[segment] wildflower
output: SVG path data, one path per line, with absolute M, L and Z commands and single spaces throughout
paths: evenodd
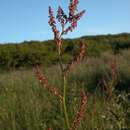
M 44 76 L 39 67 L 40 66 L 35 66 L 34 68 L 34 72 L 35 72 L 37 79 L 38 77 L 39 82 L 43 84 L 45 86 L 49 85 L 48 84 L 48 81 L 46 77 Z
M 85 10 L 82 11 L 76 14 L 75 15 L 75 11 L 77 11 L 77 6 L 79 2 L 78 0 L 70 0 L 69 11 L 69 15 L 68 17 L 60 6 L 58 8 L 57 15 L 56 17 L 61 24 L 62 28 L 62 32 L 60 33 L 57 28 L 56 25 L 55 18 L 53 14 L 52 8 L 50 6 L 49 9 L 49 15 L 50 21 L 49 19 L 49 24 L 52 28 L 52 30 L 54 34 L 54 38 L 56 42 L 57 45 L 60 46 L 61 46 L 61 40 L 60 36 L 64 34 L 66 34 L 70 31 L 71 32 L 77 27 L 77 23 L 83 15 L 85 12 Z M 64 28 L 65 26 L 69 21 L 70 25 L 65 29 Z
M 34 71 L 36 75 L 36 77 L 37 77 L 39 81 L 42 85 L 43 86 L 47 89 L 48 89 L 49 92 L 53 95 L 59 98 L 60 102 L 62 103 L 63 98 L 59 91 L 56 87 L 52 86 L 50 86 L 47 79 L 43 73 L 41 71 L 39 67 L 40 66 L 36 66 L 34 67 Z
M 79 2 L 78 0 L 70 0 L 69 11 L 69 16 L 70 18 L 73 17 L 74 14 L 77 9 L 77 6 Z
M 72 127 L 68 130 L 74 130 L 72 129 L 77 130 L 78 130 L 78 128 L 82 119 L 83 119 L 84 115 L 86 111 L 86 106 L 88 102 L 87 95 L 86 97 L 85 91 L 82 90 L 80 95 L 81 97 L 81 102 L 79 110 L 76 115 L 72 124 Z
M 74 66 L 80 62 L 83 58 L 85 54 L 85 45 L 82 41 L 81 43 L 79 53 L 67 66 L 64 70 L 65 74 L 67 74 L 70 70 L 70 69 L 74 68 Z
M 85 10 L 82 11 L 76 14 L 75 12 L 77 11 L 77 6 L 79 2 L 79 0 L 70 0 L 69 8 L 69 12 L 68 16 L 64 13 L 63 9 L 59 6 L 56 17 L 60 23 L 62 28 L 61 32 L 58 30 L 56 25 L 55 18 L 53 14 L 52 8 L 50 6 L 49 9 L 49 24 L 51 27 L 54 34 L 54 39 L 56 43 L 58 49 L 58 53 L 60 66 L 63 76 L 64 89 L 63 94 L 63 98 L 59 93 L 59 91 L 55 88 L 57 87 L 50 86 L 46 80 L 45 76 L 43 75 L 41 75 L 39 68 L 36 68 L 36 74 L 41 83 L 42 84 L 44 85 L 45 84 L 47 89 L 54 95 L 58 97 L 60 100 L 61 102 L 63 99 L 63 106 L 65 118 L 65 122 L 68 129 L 69 127 L 69 123 L 67 111 L 66 104 L 66 99 L 65 101 L 66 95 L 66 75 L 69 71 L 72 68 L 82 60 L 84 56 L 85 52 L 85 46 L 81 41 L 80 51 L 79 49 L 79 54 L 75 57 L 73 61 L 72 61 L 67 65 L 65 69 L 63 68 L 61 52 L 62 46 L 62 35 L 66 34 L 70 31 L 72 32 L 77 26 L 77 22 L 78 22 L 85 12 Z M 81 94 L 81 101 L 80 108 L 77 114 L 74 119 L 72 126 L 75 130 L 78 128 L 81 120 L 82 119 L 85 112 L 86 111 L 87 97 L 84 91 L 82 91 Z M 65 28 L 65 24 L 66 26 L 68 22 L 70 24 L 69 26 Z M 72 130 L 71 128 L 70 130 Z
M 79 13 L 68 18 L 68 20 L 71 24 L 69 27 L 64 30 L 64 34 L 66 34 L 70 31 L 71 32 L 77 27 L 77 23 L 83 15 L 85 12 L 85 10 L 84 10 Z
M 56 17 L 61 24 L 62 27 L 64 27 L 64 26 L 67 22 L 67 16 L 64 12 L 62 8 L 59 6 L 57 13 L 57 17 Z
M 84 15 L 85 11 L 84 9 L 83 11 L 82 11 L 79 13 L 75 15 L 75 18 L 77 21 L 81 19 L 80 18 Z
M 67 34 L 68 32 L 72 32 L 73 31 L 73 27 L 71 26 L 70 26 L 65 30 L 64 30 L 63 34 Z
M 49 22 L 48 22 L 50 26 L 54 26 L 56 24 L 54 14 L 53 16 L 53 12 L 51 6 L 49 6 L 49 15 L 50 19 Z
M 56 26 L 55 18 L 53 14 L 53 12 L 51 6 L 49 6 L 49 19 L 50 17 L 48 24 L 49 22 L 49 24 L 52 28 L 52 30 L 54 34 L 54 40 L 55 40 L 58 47 L 61 46 L 61 42 L 59 41 L 61 41 L 60 37 L 60 33 Z

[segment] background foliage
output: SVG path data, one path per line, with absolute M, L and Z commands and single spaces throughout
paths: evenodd
M 49 41 L 45 41 L 41 42 L 37 41 L 25 41 L 21 43 L 17 44 L 16 43 L 14 44 L 9 43 L 7 44 L 0 44 L 0 69 L 9 69 L 16 68 L 31 67 L 36 64 L 43 65 L 49 65 L 56 64 L 58 59 L 57 58 L 56 48 L 54 44 L 54 41 L 50 40 Z M 102 53 L 106 51 L 110 51 L 115 54 L 120 53 L 121 50 L 128 49 L 130 48 L 130 34 L 124 33 L 123 34 L 113 35 L 90 36 L 85 36 L 80 38 L 74 39 L 65 39 L 64 42 L 65 42 L 63 50 L 62 49 L 64 63 L 66 63 L 77 53 L 79 41 L 80 40 L 82 39 L 86 45 L 86 55 L 97 57 L 100 57 Z
M 118 130 L 130 128 L 130 59 L 129 61 L 130 54 L 130 34 L 119 34 L 117 35 L 89 36 L 76 39 L 66 39 L 63 50 L 62 49 L 63 55 L 64 63 L 68 63 L 69 60 L 73 58 L 73 55 L 77 54 L 79 48 L 78 44 L 80 39 L 83 39 L 86 45 L 86 58 L 82 63 L 77 66 L 77 68 L 70 72 L 67 85 L 69 90 L 67 94 L 67 107 L 69 111 L 69 116 L 71 120 L 78 109 L 79 100 L 79 92 L 83 87 L 88 95 L 88 103 L 86 109 L 87 111 L 83 121 L 80 126 L 79 130 L 83 130 L 98 129 L 102 130 L 111 129 L 118 129 Z M 0 45 L 0 70 L 1 68 L 0 77 L 0 130 L 47 130 L 50 126 L 54 130 L 65 130 L 64 127 L 62 112 L 58 102 L 56 98 L 51 95 L 44 87 L 39 84 L 33 72 L 31 67 L 36 64 L 40 64 L 42 69 L 44 73 L 48 79 L 50 84 L 56 86 L 63 92 L 62 83 L 60 77 L 59 69 L 56 64 L 58 59 L 57 58 L 56 50 L 53 40 L 41 42 L 37 41 L 24 42 L 19 44 L 8 44 Z M 115 85 L 112 86 L 112 95 L 109 100 L 107 96 L 102 84 L 100 84 L 104 75 L 107 75 L 106 81 L 110 81 L 108 80 L 111 79 L 110 71 L 111 73 L 111 64 L 114 58 L 117 60 L 117 73 L 118 77 Z M 11 70 L 9 71 L 2 71 L 4 70 Z

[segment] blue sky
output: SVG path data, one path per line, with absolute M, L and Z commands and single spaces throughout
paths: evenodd
M 50 28 L 48 24 L 48 6 L 51 5 L 55 9 L 57 8 L 58 4 L 61 4 L 65 11 L 68 6 L 69 0 L 0 0 L 0 43 L 7 42 L 20 42 L 26 40 L 42 40 L 53 39 L 53 35 Z M 72 33 L 70 33 L 65 37 L 70 37 L 70 38 L 83 36 L 84 35 L 88 35 L 107 34 L 114 33 L 130 32 L 130 0 L 80 0 L 79 6 L 79 10 L 86 9 L 86 15 L 82 18 L 78 24 L 78 28 Z

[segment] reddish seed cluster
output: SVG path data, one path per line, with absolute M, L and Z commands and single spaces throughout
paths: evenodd
M 80 51 L 79 55 L 79 58 L 77 59 L 82 60 L 83 57 L 85 53 L 85 45 L 82 41 L 81 44 Z
M 75 13 L 77 10 L 77 6 L 79 2 L 78 0 L 70 0 L 69 11 L 69 16 L 66 15 L 61 7 L 59 6 L 57 13 L 57 17 L 56 17 L 60 23 L 62 27 L 62 29 L 61 34 L 57 29 L 55 19 L 54 14 L 53 16 L 53 12 L 50 6 L 49 9 L 49 15 L 50 21 L 49 19 L 49 24 L 52 28 L 52 30 L 54 33 L 55 38 L 57 45 L 61 46 L 61 40 L 60 36 L 64 34 L 68 34 L 66 33 L 71 32 L 77 27 L 77 22 L 78 22 L 85 12 L 85 10 L 82 11 L 76 14 Z M 69 21 L 70 24 L 71 25 L 65 28 L 65 26 Z
M 77 6 L 79 2 L 78 0 L 70 0 L 69 11 L 69 16 L 70 18 L 74 16 L 76 9 L 77 11 Z
M 85 46 L 83 42 L 81 40 L 81 43 L 79 53 L 67 66 L 64 71 L 66 75 L 72 68 L 74 68 L 75 65 L 79 63 L 80 63 L 80 62 L 83 58 L 85 54 Z
M 60 38 L 60 33 L 57 28 L 56 25 L 55 18 L 53 14 L 52 8 L 50 6 L 49 9 L 49 19 L 50 17 L 48 24 L 49 22 L 49 24 L 52 28 L 52 30 L 54 34 L 54 38 L 56 42 L 57 46 L 61 46 L 60 43 L 61 45 Z
M 56 24 L 55 19 L 54 15 L 53 17 L 53 12 L 51 7 L 49 5 L 49 15 L 50 19 L 49 24 L 50 26 L 54 26 Z
M 67 16 L 64 12 L 62 8 L 59 6 L 57 13 L 57 17 L 56 17 L 61 24 L 62 27 L 64 27 L 67 22 Z
M 82 11 L 79 13 L 75 15 L 75 19 L 77 20 L 81 20 L 79 19 L 84 15 L 85 11 L 84 9 L 83 11 Z
M 34 71 L 40 83 L 41 83 L 45 86 L 49 85 L 48 84 L 48 80 L 47 79 L 42 73 L 39 67 L 40 66 L 35 66 L 34 69 Z
M 78 22 L 85 12 L 85 10 L 84 10 L 79 13 L 69 18 L 68 17 L 68 21 L 72 24 L 64 30 L 64 34 L 68 34 L 66 33 L 71 32 L 77 27 L 77 22 Z
M 77 130 L 78 130 L 79 124 L 80 126 L 80 123 L 83 118 L 86 111 L 86 107 L 88 100 L 86 95 L 84 91 L 82 89 L 81 93 L 80 97 L 81 95 L 81 101 L 80 108 L 76 115 L 72 124 L 72 127 L 68 130 L 74 130 L 72 129 Z
M 80 19 L 83 15 L 85 12 L 85 10 L 84 10 L 77 14 L 75 14 L 76 9 L 77 11 L 77 6 L 79 2 L 78 0 L 72 0 L 70 1 L 69 10 L 69 16 L 67 20 L 71 25 L 64 30 L 64 34 L 67 34 L 68 32 L 72 32 L 74 28 L 75 29 L 77 26 L 78 19 L 79 21 Z
M 50 86 L 47 79 L 43 74 L 40 69 L 39 66 L 35 66 L 34 71 L 36 75 L 36 77 L 37 77 L 39 81 L 42 85 L 43 86 L 47 89 L 48 89 L 49 92 L 53 95 L 59 98 L 60 102 L 62 103 L 63 98 L 59 92 L 59 91 L 56 87 L 52 86 Z

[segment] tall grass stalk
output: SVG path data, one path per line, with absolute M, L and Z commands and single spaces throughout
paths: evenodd
M 54 96 L 56 96 L 61 97 L 59 98 L 63 100 L 61 102 L 63 105 L 63 109 L 64 117 L 66 128 L 67 129 L 69 130 L 70 129 L 70 122 L 69 121 L 66 102 L 67 84 L 67 77 L 68 73 L 72 67 L 73 67 L 83 59 L 83 56 L 85 51 L 85 47 L 82 41 L 81 46 L 79 51 L 79 55 L 76 56 L 68 65 L 64 67 L 62 61 L 62 46 L 63 48 L 62 36 L 67 34 L 67 33 L 71 32 L 77 27 L 77 23 L 83 15 L 85 12 L 85 10 L 81 11 L 82 12 L 77 12 L 77 6 L 79 2 L 78 0 L 70 0 L 69 9 L 68 7 L 69 13 L 67 16 L 61 6 L 58 7 L 57 15 L 56 17 L 61 26 L 61 32 L 57 27 L 57 23 L 52 9 L 50 5 L 49 8 L 49 22 L 48 22 L 51 27 L 54 34 L 54 40 L 56 44 L 57 51 L 59 60 L 59 64 L 61 72 L 62 81 L 63 89 L 63 95 L 62 97 L 58 90 L 56 90 L 56 88 L 51 87 L 48 82 L 46 78 L 41 72 L 38 66 L 36 69 L 36 74 L 41 84 L 45 86 Z M 85 106 L 87 102 L 85 101 L 87 100 L 86 96 L 84 92 L 82 92 L 81 99 L 81 108 L 79 109 L 80 111 L 74 120 L 74 121 L 75 122 L 71 123 L 75 125 L 71 127 L 75 127 L 76 130 L 79 125 L 79 121 L 80 121 L 82 116 L 85 111 L 83 111 Z M 68 25 L 69 24 L 71 25 Z M 67 26 L 69 27 L 66 27 Z M 78 117 L 79 116 L 81 117 Z

